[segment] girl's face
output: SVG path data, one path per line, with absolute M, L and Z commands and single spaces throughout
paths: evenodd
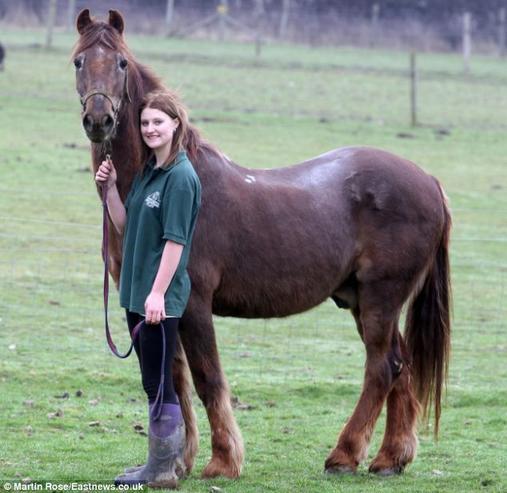
M 147 107 L 149 108 L 142 109 L 140 121 L 142 138 L 148 147 L 154 150 L 170 149 L 174 132 L 179 124 L 179 120 L 176 118 L 174 119 L 164 112 L 157 109 Z

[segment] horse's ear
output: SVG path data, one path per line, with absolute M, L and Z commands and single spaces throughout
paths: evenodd
M 124 21 L 122 16 L 120 12 L 116 10 L 109 10 L 109 25 L 116 29 L 119 32 L 120 36 L 123 32 L 124 28 Z
M 90 12 L 89 9 L 83 9 L 79 14 L 77 18 L 76 23 L 77 30 L 79 34 L 83 34 L 84 31 L 93 21 L 90 16 Z

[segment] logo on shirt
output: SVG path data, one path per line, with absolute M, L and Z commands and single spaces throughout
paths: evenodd
M 153 208 L 159 208 L 160 206 L 160 194 L 158 191 L 153 193 L 146 197 L 145 202 L 148 207 Z

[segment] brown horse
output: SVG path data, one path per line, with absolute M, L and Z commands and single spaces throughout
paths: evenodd
M 251 318 L 282 317 L 308 310 L 331 297 L 339 307 L 351 310 L 366 351 L 366 365 L 363 389 L 355 409 L 324 465 L 328 472 L 354 472 L 366 456 L 374 425 L 387 400 L 387 423 L 383 443 L 369 470 L 381 474 L 399 473 L 415 457 L 417 442 L 415 431 L 418 414 L 433 407 L 438 431 L 441 395 L 447 372 L 450 341 L 450 289 L 448 245 L 451 220 L 443 191 L 437 181 L 409 161 L 380 150 L 362 147 L 337 149 L 297 165 L 273 170 L 258 170 L 239 167 L 202 140 L 194 128 L 188 145 L 190 157 L 200 178 L 203 190 L 202 207 L 195 233 L 189 268 L 193 291 L 181 324 L 180 337 L 198 394 L 206 409 L 211 427 L 212 458 L 202 474 L 206 477 L 221 475 L 235 477 L 240 474 L 243 456 L 242 440 L 232 412 L 228 387 L 219 360 L 211 314 Z M 109 141 L 118 174 L 120 196 L 125 198 L 135 173 L 142 167 L 138 109 L 142 95 L 162 85 L 159 79 L 134 59 L 123 38 L 124 21 L 120 13 L 110 10 L 108 23 L 91 20 L 88 9 L 79 14 L 76 24 L 80 37 L 74 51 L 78 91 L 83 105 L 83 125 L 91 142 L 94 172 L 103 158 L 103 142 Z M 197 436 L 184 357 L 182 351 L 176 365 L 177 390 L 183 403 L 188 437 L 186 464 L 190 470 L 197 448 Z M 121 239 L 111 227 L 111 276 L 119 280 Z M 401 309 L 409 301 L 404 336 L 398 327 Z

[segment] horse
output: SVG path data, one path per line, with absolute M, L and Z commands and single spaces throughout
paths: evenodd
M 451 219 L 447 198 L 439 181 L 408 160 L 379 149 L 364 147 L 339 148 L 293 166 L 266 170 L 242 168 L 200 137 L 196 128 L 191 128 L 190 158 L 202 184 L 202 206 L 195 232 L 188 268 L 192 284 L 190 300 L 181 321 L 179 356 L 175 363 L 176 388 L 182 404 L 187 430 L 186 468 L 191 470 L 197 449 L 197 429 L 191 403 L 187 364 L 210 423 L 212 456 L 202 473 L 204 477 L 224 476 L 233 478 L 240 476 L 244 452 L 241 434 L 233 415 L 228 385 L 219 360 L 212 315 L 252 318 L 283 317 L 308 310 L 331 298 L 339 308 L 350 310 L 366 350 L 364 384 L 358 401 L 325 462 L 325 471 L 332 473 L 354 473 L 365 458 L 375 424 L 385 402 L 387 409 L 385 433 L 379 451 L 368 467 L 370 472 L 385 475 L 400 474 L 415 456 L 418 443 L 416 432 L 418 417 L 434 414 L 435 430 L 438 434 L 442 393 L 446 382 L 450 350 L 451 279 L 448 255 Z M 135 173 L 142 169 L 139 129 L 139 104 L 145 93 L 163 86 L 161 80 L 135 58 L 124 41 L 124 19 L 118 11 L 110 10 L 108 22 L 92 19 L 87 8 L 77 16 L 78 40 L 72 54 L 76 68 L 76 87 L 81 98 L 83 126 L 91 144 L 94 173 L 109 146 L 118 172 L 119 195 L 125 199 Z M 111 275 L 117 283 L 121 264 L 121 239 L 111 226 L 110 251 Z M 398 325 L 403 306 L 408 305 L 403 335 Z

